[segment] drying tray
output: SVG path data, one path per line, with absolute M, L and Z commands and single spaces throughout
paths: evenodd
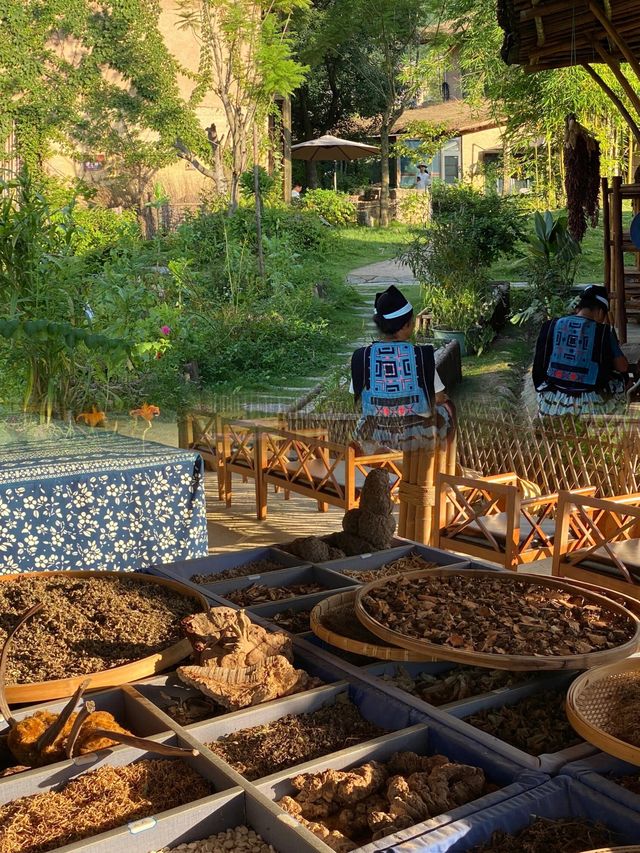
M 422 660 L 435 659 L 445 659 L 464 664 L 514 671 L 557 670 L 565 669 L 582 670 L 622 660 L 640 649 L 640 621 L 637 616 L 615 601 L 585 588 L 578 587 L 565 580 L 525 573 L 498 572 L 466 569 L 463 573 L 455 569 L 440 568 L 407 573 L 401 576 L 376 580 L 357 589 L 355 611 L 360 622 L 375 635 L 385 641 L 420 655 Z M 604 605 L 610 609 L 626 616 L 635 623 L 635 632 L 629 641 L 616 648 L 584 654 L 564 656 L 505 655 L 457 649 L 408 636 L 385 626 L 372 617 L 363 606 L 363 599 L 370 591 L 399 579 L 414 580 L 424 578 L 445 577 L 459 574 L 465 578 L 476 577 L 486 577 L 498 583 L 530 582 L 540 586 L 572 592 L 595 604 Z
M 376 636 L 372 635 L 372 643 L 353 639 L 335 632 L 324 625 L 322 620 L 325 615 L 332 610 L 347 605 L 355 606 L 356 589 L 352 589 L 324 599 L 313 608 L 310 615 L 310 627 L 314 634 L 329 644 L 350 652 L 384 660 L 404 662 L 422 662 L 436 660 L 432 656 L 410 651 L 403 648 L 378 642 Z
M 46 701 L 70 697 L 84 680 L 90 679 L 89 690 L 118 686 L 156 674 L 173 667 L 191 654 L 192 648 L 188 639 L 181 639 L 168 646 L 161 651 L 122 665 L 76 676 L 40 682 L 17 684 L 7 684 L 5 691 L 7 702 L 12 705 Z M 195 612 L 200 610 L 207 611 L 209 606 L 205 598 L 197 591 L 177 581 L 140 573 L 128 573 L 108 571 L 50 571 L 37 574 L 46 577 L 61 576 L 80 579 L 87 578 L 106 577 L 122 579 L 139 583 L 164 587 L 194 601 Z M 15 579 L 24 579 L 24 574 L 0 575 L 0 583 L 8 583 Z
M 640 748 L 611 735 L 604 727 L 607 723 L 609 707 L 617 692 L 626 684 L 631 683 L 640 686 L 640 657 L 635 657 L 589 671 L 578 677 L 572 684 L 567 695 L 566 710 L 569 721 L 575 730 L 586 740 L 606 753 L 640 767 Z

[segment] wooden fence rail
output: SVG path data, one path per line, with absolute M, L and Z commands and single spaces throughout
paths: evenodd
M 541 421 L 508 412 L 462 411 L 458 426 L 458 452 L 460 465 L 486 475 L 515 471 L 519 476 L 538 484 L 544 493 L 593 485 L 602 496 L 640 492 L 640 421 L 621 418 L 596 418 L 589 420 L 558 419 Z

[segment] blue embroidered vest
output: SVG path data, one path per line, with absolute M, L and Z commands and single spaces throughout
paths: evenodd
M 557 383 L 561 386 L 591 388 L 598 387 L 602 356 L 601 327 L 596 323 L 577 316 L 566 316 L 558 319 L 550 330 L 553 336 L 552 349 L 547 368 L 547 377 L 553 383 Z
M 414 415 L 430 415 L 431 407 L 427 394 L 419 384 L 415 350 L 412 344 L 402 342 L 378 343 L 371 344 L 369 351 L 369 387 L 362 390 L 362 416 L 367 417 L 404 417 Z

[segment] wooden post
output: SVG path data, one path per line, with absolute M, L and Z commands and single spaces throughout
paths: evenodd
M 189 449 L 194 441 L 193 427 L 193 416 L 190 414 L 182 414 L 178 416 L 178 446 L 183 449 Z
M 609 294 L 611 294 L 611 231 L 610 212 L 609 189 L 609 183 L 607 178 L 602 178 L 602 204 L 603 220 L 604 242 L 604 284 Z
M 292 160 L 291 156 L 292 134 L 292 119 L 291 102 L 290 97 L 284 97 L 282 103 L 282 126 L 283 148 L 283 195 L 285 203 L 290 204 L 291 200 L 292 184 Z
M 625 294 L 624 267 L 622 207 L 621 187 L 622 183 L 622 176 L 614 176 L 612 180 L 612 187 L 611 210 L 613 255 L 612 260 L 612 280 L 615 297 L 615 323 L 619 341 L 623 344 L 627 342 L 627 332 Z

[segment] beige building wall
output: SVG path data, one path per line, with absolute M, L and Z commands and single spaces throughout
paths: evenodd
M 502 128 L 492 128 L 466 134 L 461 137 L 461 154 L 460 173 L 463 181 L 471 181 L 475 186 L 482 187 L 484 183 L 482 173 L 482 155 L 487 151 L 503 150 Z
M 158 171 L 152 182 L 159 183 L 174 203 L 195 203 L 212 187 L 212 182 L 185 161 L 177 158 L 175 163 Z M 159 27 L 168 48 L 180 64 L 188 71 L 197 71 L 199 64 L 199 50 L 197 41 L 192 31 L 179 29 L 179 7 L 176 0 L 162 0 Z M 83 163 L 76 161 L 60 152 L 49 159 L 47 166 L 50 173 L 63 178 L 78 177 L 100 183 L 101 172 L 88 170 Z M 203 129 L 215 123 L 219 136 L 225 136 L 228 127 L 223 106 L 213 92 L 208 92 L 195 111 Z M 191 95 L 196 82 L 186 74 L 180 74 L 178 81 L 181 95 L 187 101 Z
M 198 43 L 191 30 L 180 28 L 179 3 L 174 0 L 161 0 L 161 10 L 159 27 L 168 48 L 179 63 L 188 71 L 197 72 L 200 60 Z M 196 203 L 203 193 L 208 193 L 213 183 L 185 161 L 177 159 L 175 163 L 159 171 L 156 181 L 160 182 L 174 203 L 186 202 Z M 196 110 L 197 117 L 203 129 L 214 123 L 221 139 L 227 132 L 228 126 L 223 105 L 213 92 L 207 92 Z M 187 101 L 191 95 L 195 85 L 195 81 L 183 73 L 178 80 L 181 95 Z

